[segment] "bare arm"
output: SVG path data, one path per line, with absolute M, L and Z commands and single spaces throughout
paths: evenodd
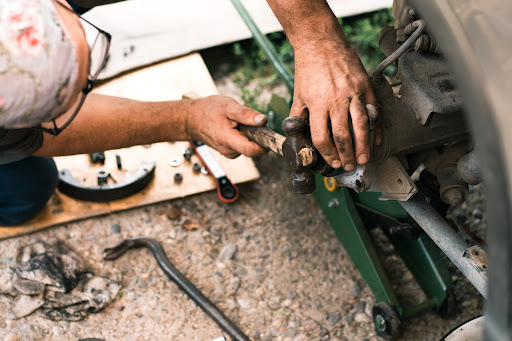
M 251 109 L 244 107 L 234 100 L 224 96 L 212 96 L 201 99 L 159 102 L 145 102 L 91 93 L 86 100 L 80 112 L 72 123 L 58 137 L 45 134 L 42 147 L 34 154 L 40 156 L 54 156 L 87 153 L 165 141 L 180 141 L 199 140 L 213 147 L 226 156 L 233 158 L 241 154 L 253 157 L 267 152 L 253 142 L 251 142 L 236 129 L 239 122 L 248 125 L 266 125 L 266 117 Z M 59 119 L 65 121 L 67 114 Z
M 355 168 L 356 159 L 359 164 L 368 163 L 370 156 L 370 143 L 368 121 L 364 104 L 377 104 L 370 81 L 360 60 L 349 44 L 336 18 L 325 0 L 267 0 L 284 29 L 294 49 L 295 55 L 295 91 L 290 115 L 309 118 L 313 143 L 329 164 L 336 168 L 342 166 L 349 171 Z M 376 144 L 380 144 L 381 138 L 380 126 L 375 135 Z M 349 129 L 349 114 L 352 121 L 354 133 L 354 142 Z M 328 129 L 331 124 L 332 132 Z

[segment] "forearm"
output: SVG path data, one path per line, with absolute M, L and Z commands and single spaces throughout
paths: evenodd
M 58 136 L 44 134 L 43 146 L 34 154 L 40 156 L 50 156 L 69 155 L 107 150 L 165 141 L 189 140 L 187 125 L 187 116 L 191 109 L 191 101 L 143 102 L 122 98 L 102 95 L 91 93 L 87 98 L 80 112 L 71 124 Z M 65 117 L 60 118 L 65 121 Z
M 337 19 L 331 10 L 326 1 L 322 0 L 266 0 L 281 24 L 287 36 L 295 50 L 299 49 L 312 43 L 324 41 L 329 41 L 348 46 L 347 40 Z

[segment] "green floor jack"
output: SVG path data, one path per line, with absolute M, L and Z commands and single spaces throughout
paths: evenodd
M 448 316 L 456 310 L 451 275 L 438 247 L 417 225 L 397 201 L 385 201 L 379 200 L 380 193 L 370 192 L 357 193 L 344 187 L 337 186 L 334 179 L 315 174 L 316 189 L 314 193 L 315 198 L 329 220 L 334 231 L 375 296 L 377 302 L 372 309 L 373 319 L 377 333 L 385 339 L 391 340 L 398 337 L 400 330 L 400 320 L 404 319 L 430 309 L 437 311 L 443 316 Z M 425 301 L 413 306 L 403 306 L 397 298 L 370 236 L 370 227 L 380 226 L 398 254 L 406 265 L 425 294 Z M 283 64 L 269 40 L 263 35 L 239 0 L 231 0 L 252 33 L 254 38 L 282 77 L 289 90 L 293 94 L 293 77 Z M 281 122 L 289 115 L 290 103 L 274 94 L 269 105 L 268 115 L 270 128 L 281 133 Z

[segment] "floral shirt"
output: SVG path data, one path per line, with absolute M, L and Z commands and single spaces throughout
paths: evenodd
M 76 47 L 60 17 L 52 0 L 0 0 L 0 164 L 15 161 L 29 155 L 37 150 L 42 144 L 42 134 L 29 128 L 50 121 L 62 112 L 62 106 L 71 99 L 72 89 L 77 79 L 78 67 L 76 57 Z

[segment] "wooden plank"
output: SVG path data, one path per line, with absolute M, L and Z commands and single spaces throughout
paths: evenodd
M 66 168 L 80 181 L 88 185 L 96 185 L 96 171 L 106 170 L 118 181 L 122 180 L 126 171 L 134 172 L 142 161 L 156 161 L 155 178 L 143 191 L 125 199 L 104 203 L 93 203 L 73 199 L 57 191 L 54 196 L 40 214 L 22 225 L 10 227 L 0 227 L 0 240 L 28 233 L 52 226 L 164 201 L 215 189 L 216 185 L 212 177 L 193 173 L 192 164 L 200 161 L 195 154 L 190 162 L 186 162 L 182 155 L 183 150 L 188 146 L 188 142 L 168 143 L 164 142 L 146 146 L 138 146 L 105 152 L 106 158 L 105 165 L 90 165 L 88 154 L 54 158 L 60 170 Z M 197 54 L 155 65 L 127 74 L 101 86 L 96 91 L 101 93 L 143 100 L 156 101 L 174 99 L 180 99 L 183 93 L 192 92 L 205 96 L 217 93 L 214 83 L 201 57 Z M 251 159 L 243 156 L 233 160 L 228 159 L 212 149 L 215 157 L 223 167 L 233 183 L 239 183 L 254 180 L 259 177 L 259 173 Z M 173 179 L 176 172 L 183 174 L 183 181 L 179 185 L 174 183 Z M 181 165 L 173 168 L 168 161 L 174 158 L 181 159 Z M 117 170 L 116 155 L 121 156 L 123 171 Z

